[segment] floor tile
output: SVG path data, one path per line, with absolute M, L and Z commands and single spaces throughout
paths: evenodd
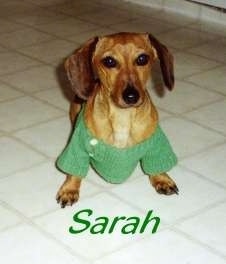
M 221 264 L 225 263 L 225 260 L 213 254 L 206 249 L 171 231 L 167 231 L 156 234 L 152 237 L 136 243 L 129 247 L 121 250 L 108 256 L 103 258 L 98 261 L 94 262 L 94 264 L 102 264 L 106 263 L 110 264 L 117 263 L 121 264 L 124 263 L 138 263 L 149 264 L 150 260 L 156 264 L 168 263 L 192 263 L 196 264 L 204 262 L 204 263 L 209 264 L 216 263 Z
M 49 103 L 50 104 L 55 106 L 63 110 L 68 113 L 69 111 L 70 103 L 68 99 L 63 95 L 63 93 L 59 87 L 54 88 L 56 89 L 49 89 L 44 91 L 38 92 L 34 94 L 35 97 Z
M 77 17 L 81 19 L 97 25 L 107 26 L 122 22 L 125 22 L 132 19 L 136 17 L 136 16 L 130 14 L 130 13 L 123 10 L 121 10 L 113 8 L 107 8 L 105 7 L 104 9 L 93 13 L 82 14 L 84 15 Z
M 76 19 L 72 18 L 68 18 L 60 21 L 57 21 L 50 23 L 42 25 L 38 25 L 35 27 L 44 32 L 50 33 L 53 35 L 60 37 L 72 36 L 73 35 L 78 34 L 85 31 L 91 30 L 96 28 L 98 26 L 93 25 L 93 24 Z
M 188 157 L 193 155 L 209 147 L 213 146 L 218 143 L 224 142 L 225 138 L 217 133 L 211 131 L 191 122 L 182 119 L 174 118 L 169 118 L 161 122 L 161 126 L 169 139 L 173 147 L 175 152 L 178 156 L 180 158 Z
M 34 30 L 29 28 L 29 29 L 18 30 L 14 32 L 6 33 L 5 33 L 1 35 L 0 44 L 5 47 L 15 49 L 17 49 L 21 47 L 29 46 L 33 44 L 36 44 L 41 43 L 52 39 L 55 38 L 50 35 L 36 30 Z
M 161 109 L 158 109 L 159 120 L 161 121 L 167 118 L 171 117 L 171 115 L 170 114 L 166 112 Z
M 119 0 L 110 0 L 106 2 L 105 0 L 94 0 L 96 3 L 104 5 L 107 7 L 109 6 L 110 7 L 115 7 L 120 6 L 120 10 L 121 8 L 121 6 L 125 8 L 125 4 L 127 7 L 128 8 L 127 2 L 121 3 L 123 1 Z M 135 3 L 131 3 L 135 5 L 137 4 Z M 89 0 L 85 0 L 87 1 Z
M 0 199 L 9 204 L 14 208 L 24 214 L 25 216 L 30 217 L 36 216 L 52 211 L 59 209 L 60 205 L 56 201 L 56 194 L 59 188 L 63 182 L 65 178 L 65 176 L 55 168 L 54 161 L 52 162 L 47 162 L 29 169 L 22 172 L 16 173 L 4 179 L 0 180 Z M 96 186 L 85 180 L 84 179 L 81 191 L 80 198 L 83 199 L 87 196 L 94 194 L 99 190 Z
M 179 166 L 177 166 L 168 173 L 176 183 L 179 190 L 179 195 L 175 195 L 167 196 L 158 194 L 149 182 L 148 176 L 142 175 L 138 178 L 136 180 L 119 185 L 110 191 L 122 199 L 132 204 L 145 211 L 152 210 L 160 217 L 164 224 L 174 224 L 178 222 L 182 219 L 190 216 L 196 212 L 215 202 L 220 201 L 226 197 L 226 193 L 224 189 L 218 187 L 213 185 L 207 181 L 199 178 L 194 174 Z M 143 191 L 138 193 L 138 190 L 142 190 Z
M 212 39 L 217 38 L 216 35 L 208 34 L 203 33 L 188 29 L 186 29 L 182 28 L 182 29 L 175 30 L 170 32 L 158 35 L 158 37 L 165 45 L 179 49 L 183 49 L 191 47 L 196 46 L 205 42 Z
M 182 26 L 189 26 L 190 24 L 195 22 L 195 18 L 189 17 L 190 16 L 185 16 L 182 14 L 176 13 L 169 10 L 166 11 L 162 10 L 162 11 L 157 13 L 157 12 L 152 15 L 152 17 L 158 20 L 161 20 L 165 22 L 165 23 L 169 23 L 176 24 L 181 27 Z
M 226 100 L 210 104 L 197 110 L 191 112 L 185 115 L 185 116 L 191 120 L 193 120 L 207 127 L 213 128 L 215 130 L 225 134 L 226 136 L 226 117 L 225 113 L 226 107 Z
M 223 144 L 217 147 L 213 148 L 212 148 L 204 152 L 187 159 L 186 159 L 181 163 L 185 166 L 212 180 L 224 186 L 226 186 L 226 179 L 225 175 L 226 167 L 225 161 L 226 151 L 226 144 Z
M 74 43 L 78 43 L 82 44 L 85 43 L 85 42 L 93 37 L 98 36 L 103 36 L 111 34 L 114 32 L 113 30 L 106 27 L 98 27 L 98 28 L 93 30 L 82 33 L 69 36 L 66 37 L 67 39 L 76 42 Z
M 52 61 L 56 61 L 61 62 L 61 60 L 65 58 L 70 54 L 76 49 L 76 45 L 67 41 L 63 40 L 54 40 L 48 42 L 37 45 L 20 49 L 19 51 L 25 54 L 34 58 L 42 61 L 46 63 L 51 63 Z
M 37 219 L 36 218 L 36 223 L 40 225 L 43 229 L 51 234 L 70 247 L 79 254 L 91 260 L 95 259 L 103 255 L 121 248 L 122 246 L 132 242 L 139 238 L 139 236 L 121 234 L 122 222 L 114 232 L 110 234 L 106 233 L 102 234 L 90 234 L 87 230 L 79 234 L 72 234 L 68 232 L 69 227 L 80 228 L 79 226 L 75 226 L 73 219 L 74 214 L 84 209 L 90 209 L 93 211 L 93 215 L 88 219 L 93 223 L 95 223 L 94 219 L 97 217 L 106 216 L 112 221 L 112 218 L 118 216 L 139 216 L 141 213 L 125 204 L 119 200 L 110 196 L 110 195 L 103 193 L 98 194 L 98 195 L 79 201 L 75 207 L 67 208 L 63 210 L 62 209 Z M 89 253 L 87 255 L 87 248 L 89 249 Z
M 11 18 L 10 16 L 11 21 L 16 21 L 16 22 L 31 26 L 43 24 L 51 23 L 58 20 L 62 20 L 68 17 L 64 15 L 59 13 L 53 12 L 50 11 L 42 8 L 38 8 L 37 5 L 33 11 L 28 13 L 24 12 L 16 14 L 14 14 Z
M 226 43 L 219 40 L 210 42 L 187 50 L 189 52 L 198 55 L 200 55 L 209 59 L 225 63 L 226 61 L 226 51 L 225 53 L 226 47 Z
M 178 52 L 174 54 L 175 61 L 174 59 L 175 66 L 175 74 L 176 78 L 183 78 L 188 77 L 194 74 L 202 72 L 209 69 L 214 68 L 220 64 L 216 62 L 202 57 L 190 54 L 183 52 Z
M 171 24 L 167 24 L 163 22 L 157 20 L 144 18 L 140 19 L 139 18 L 137 19 L 132 20 L 134 21 L 130 21 L 122 23 L 118 23 L 114 25 L 111 26 L 111 28 L 115 30 L 117 33 L 117 31 L 122 32 L 148 32 L 154 34 L 160 33 L 162 32 L 166 32 L 170 29 L 172 29 L 176 27 L 175 25 Z
M 0 204 L 0 212 L 1 216 L 0 227 L 0 232 L 6 228 L 8 228 L 17 224 L 21 223 L 23 220 L 17 215 L 13 212 L 8 209 L 7 209 Z
M 71 128 L 69 116 L 61 118 L 34 126 L 27 129 L 21 130 L 13 135 L 19 138 L 28 144 L 37 149 L 48 156 L 55 158 L 59 155 L 64 148 L 69 137 Z
M 76 17 L 79 15 L 90 13 L 95 13 L 99 11 L 104 8 L 104 4 L 102 7 L 100 4 L 95 3 L 95 1 L 90 2 L 90 0 L 88 4 L 84 1 L 65 1 L 65 3 L 59 2 L 60 3 L 56 5 L 52 5 L 49 9 L 57 12 L 63 13 L 63 14 L 72 16 Z
M 123 10 L 128 11 L 129 10 L 131 15 L 134 16 L 142 18 L 146 18 L 157 17 L 162 11 L 160 6 L 152 6 L 152 8 L 146 7 L 148 8 L 143 8 L 143 6 L 138 3 L 137 5 L 135 2 L 122 1 L 118 0 L 119 1 L 108 1 L 107 3 L 113 7 L 119 8 Z M 101 1 L 105 3 L 107 2 L 105 1 Z
M 48 8 L 52 6 L 52 5 L 56 5 L 62 3 L 62 0 L 47 0 L 49 1 L 41 0 L 37 0 L 39 1 L 33 0 L 25 0 L 29 3 L 32 3 L 37 5 L 43 7 L 47 8 L 48 6 Z
M 8 52 L 6 53 L 0 53 L 0 75 L 12 73 L 26 69 L 32 66 L 36 66 L 41 64 L 37 61 L 27 57 L 14 52 Z
M 218 100 L 222 98 L 223 99 L 224 97 L 220 95 L 215 93 L 198 87 L 189 83 L 184 82 L 180 81 L 176 81 L 176 83 L 173 91 L 165 94 L 165 96 L 161 98 L 157 96 L 153 92 L 153 97 L 152 95 L 153 100 L 157 106 L 167 111 L 178 114 L 185 113 L 188 111 L 190 111 L 199 107 Z
M 0 102 L 1 102 L 12 99 L 23 96 L 24 94 L 6 85 L 2 83 L 0 83 L 1 88 L 0 91 Z
M 10 0 L 12 1 L 5 1 L 1 2 L 0 17 L 10 18 L 12 16 L 17 13 L 22 12 L 32 12 L 34 10 L 35 6 L 32 4 L 24 2 L 26 1 L 21 2 L 21 1 L 19 2 L 15 0 Z
M 190 17 L 194 19 L 198 19 L 200 14 L 200 11 L 201 7 L 194 3 L 185 1 L 176 0 L 174 1 L 166 1 L 163 3 L 163 10 L 167 11 L 166 12 L 166 13 L 175 12 L 176 10 L 180 11 L 178 13 L 178 15 L 184 16 L 184 19 L 185 21 Z
M 27 93 L 31 93 L 52 88 L 58 87 L 58 85 L 55 68 L 49 66 L 43 65 L 42 66 L 34 67 L 31 68 L 23 71 L 11 74 L 2 76 L 0 77 L 3 81 L 16 88 Z
M 25 27 L 17 23 L 15 23 L 5 20 L 2 18 L 1 20 L 0 18 L 1 29 L 0 27 L 0 32 L 3 33 L 12 32 L 17 30 L 22 29 Z
M 5 253 L 0 255 L 0 259 L 1 263 L 14 263 L 14 262 L 26 264 L 31 263 L 37 264 L 44 263 L 48 264 L 53 263 L 57 264 L 60 263 L 77 264 L 81 264 L 84 262 L 82 260 L 76 257 L 71 255 L 62 247 L 57 244 L 53 241 L 46 237 L 40 232 L 35 229 L 35 228 L 28 225 L 22 225 L 12 229 L 8 230 L 2 233 L 0 237 L 1 251 Z
M 211 90 L 219 92 L 225 95 L 226 95 L 226 87 L 225 85 L 226 81 L 226 77 L 225 73 L 226 71 L 226 67 L 225 66 L 219 67 L 218 67 L 214 69 L 203 72 L 199 74 L 192 75 L 192 76 L 185 79 L 189 81 L 202 87 L 207 88 Z
M 52 118 L 62 116 L 63 112 L 42 102 L 27 96 L 27 97 L 18 98 L 18 99 L 0 104 L 0 117 L 1 115 L 0 125 L 3 131 L 11 131 L 24 128 L 35 124 L 39 122 L 42 122 Z M 10 122 L 7 121 L 10 120 Z
M 225 218 L 226 202 L 220 205 L 192 218 L 177 226 L 179 229 L 212 248 L 216 249 L 225 255 L 226 254 L 226 250 L 225 246 L 226 242 L 226 233 Z
M 215 23 L 214 21 L 210 21 L 212 22 L 205 20 L 207 21 L 202 20 L 204 21 L 198 21 L 195 23 L 194 23 L 187 25 L 190 28 L 200 31 L 207 33 L 205 34 L 211 33 L 212 35 L 212 33 L 224 36 L 226 35 L 226 28 L 225 26 L 220 24 L 221 23 Z
M 13 139 L 5 137 L 1 137 L 0 140 L 0 146 L 1 144 L 0 153 L 1 159 L 0 168 L 1 166 L 0 177 L 2 177 L 8 175 L 22 169 L 24 169 L 41 162 L 42 161 L 46 159 L 41 155 L 26 147 L 22 144 L 18 142 Z
M 7 49 L 1 46 L 0 47 L 0 53 L 8 52 L 7 51 Z

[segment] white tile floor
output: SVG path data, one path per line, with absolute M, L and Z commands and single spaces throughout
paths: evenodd
M 0 2 L 0 158 L 0 263 L 8 264 L 53 263 L 97 264 L 114 263 L 164 263 L 221 264 L 226 263 L 226 79 L 226 53 L 225 28 L 208 23 L 204 24 L 186 17 L 117 1 L 87 0 L 13 0 Z M 107 184 L 91 170 L 87 178 L 84 182 L 79 203 L 71 208 L 60 209 L 55 200 L 55 194 L 64 177 L 54 166 L 54 161 L 66 142 L 70 129 L 67 111 L 69 103 L 64 97 L 57 82 L 56 68 L 60 60 L 69 54 L 81 43 L 95 34 L 105 34 L 117 31 L 150 31 L 171 48 L 175 55 L 176 83 L 175 91 L 159 98 L 151 92 L 154 101 L 159 108 L 162 126 L 168 135 L 179 157 L 179 165 L 170 172 L 180 188 L 180 194 L 168 197 L 158 195 L 150 186 L 147 179 L 138 167 L 127 183 L 119 185 Z M 151 209 L 161 220 L 159 228 L 155 234 L 148 233 L 123 236 L 118 228 L 113 234 L 94 235 L 87 232 L 74 236 L 68 232 L 69 226 L 73 225 L 73 216 L 79 209 L 91 208 L 94 214 L 93 218 L 105 215 L 110 217 L 122 215 L 143 217 Z

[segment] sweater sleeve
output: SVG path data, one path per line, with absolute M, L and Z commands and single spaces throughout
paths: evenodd
M 177 161 L 177 157 L 173 151 L 171 146 L 167 138 L 161 128 L 158 126 L 150 142 L 149 149 L 141 160 L 141 164 L 142 168 L 145 173 L 145 174 L 154 175 L 169 171 L 172 167 L 176 165 Z
M 75 129 L 75 130 L 68 144 L 64 150 L 58 158 L 56 164 L 59 169 L 65 173 L 82 177 L 84 177 L 87 175 L 89 168 L 89 156 L 85 149 L 85 145 L 82 139 L 82 134 L 80 133 L 81 131 Z

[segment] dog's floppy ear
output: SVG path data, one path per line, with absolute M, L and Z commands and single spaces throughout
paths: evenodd
M 164 82 L 166 86 L 169 90 L 172 90 L 174 86 L 174 73 L 173 56 L 167 48 L 167 47 L 158 41 L 153 35 L 149 34 L 149 39 L 151 43 L 152 46 L 156 49 L 159 60 Z
M 98 41 L 98 37 L 94 37 L 86 42 L 84 45 L 79 48 L 67 59 L 65 63 L 65 67 L 69 81 L 70 79 L 72 89 L 78 97 L 84 100 L 87 100 L 88 98 L 92 93 L 94 88 L 95 80 L 95 79 L 92 67 L 92 56 Z

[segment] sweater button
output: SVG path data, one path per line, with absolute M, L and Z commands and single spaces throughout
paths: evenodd
M 90 145 L 94 146 L 98 144 L 98 140 L 94 138 L 90 140 Z

